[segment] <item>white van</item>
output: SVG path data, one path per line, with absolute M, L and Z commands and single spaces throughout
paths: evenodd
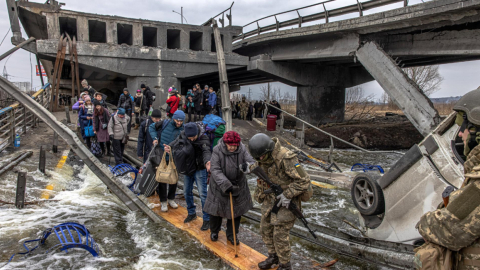
M 361 228 L 367 236 L 374 239 L 409 244 L 419 243 L 422 239 L 415 227 L 421 216 L 430 211 L 435 210 L 442 201 L 442 194 L 447 186 L 452 186 L 456 189 L 460 187 L 464 180 L 463 171 L 463 165 L 465 158 L 463 154 L 463 141 L 457 136 L 460 128 L 455 122 L 456 114 L 454 111 L 441 124 L 420 143 L 412 147 L 388 172 L 383 175 L 371 173 L 362 173 L 356 176 L 352 184 L 351 195 L 354 203 L 359 212 Z

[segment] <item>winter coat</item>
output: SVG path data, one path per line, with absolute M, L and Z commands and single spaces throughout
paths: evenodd
M 172 120 L 165 119 L 167 120 L 160 121 L 156 123 L 150 124 L 149 129 L 149 133 L 153 140 L 159 140 L 159 144 L 155 147 L 155 151 L 152 155 L 150 159 L 154 166 L 158 166 L 160 163 L 163 156 L 164 148 L 164 144 L 169 145 L 178 138 L 179 134 L 184 130 L 184 124 L 180 127 L 176 127 L 175 122 Z M 164 128 L 163 129 L 164 121 L 169 121 Z
M 153 122 L 153 120 L 149 116 L 146 120 L 142 121 L 141 125 L 140 125 L 138 138 L 137 147 L 137 156 L 139 157 L 143 157 L 145 161 L 153 147 L 153 139 L 150 134 L 149 129 L 148 131 L 149 127 Z
M 101 128 L 103 124 L 107 124 L 107 127 L 110 119 L 110 115 L 108 111 L 109 110 L 104 109 L 104 113 L 102 115 L 98 115 L 93 117 L 93 128 L 95 132 L 96 130 L 96 135 L 98 142 L 106 142 L 110 140 L 109 138 L 108 127 L 105 129 Z
M 84 128 L 89 125 L 92 125 L 92 121 L 87 119 L 87 117 L 92 117 L 92 114 L 88 114 L 88 108 L 83 105 L 79 107 L 79 109 L 78 124 L 80 125 L 82 137 L 83 137 L 83 139 L 87 138 L 85 137 Z
M 180 101 L 179 97 L 176 94 L 172 94 L 166 101 L 166 102 L 171 108 L 169 112 L 167 113 L 173 114 L 177 111 Z
M 219 105 L 221 108 L 222 103 L 221 98 L 221 91 L 217 91 L 216 95 L 217 103 L 216 101 L 218 107 Z
M 79 110 L 81 105 L 84 105 L 82 104 L 84 103 L 80 104 L 81 103 L 79 102 L 84 100 L 80 98 L 81 99 L 77 99 L 79 100 L 72 106 L 72 110 L 76 110 L 77 111 Z
M 182 131 L 176 140 L 170 144 L 174 149 L 178 143 L 187 143 L 193 146 L 192 151 L 193 152 L 188 155 L 195 158 L 190 162 L 194 162 L 196 172 L 197 171 L 202 170 L 206 168 L 205 165 L 211 158 L 210 140 L 208 136 L 204 134 L 205 132 L 203 128 L 197 123 L 198 131 L 199 129 L 197 141 L 191 142 L 186 136 L 184 131 Z
M 215 93 L 213 92 L 211 93 L 210 94 L 208 100 L 208 105 L 211 107 L 215 107 L 217 104 L 217 97 Z
M 196 111 L 198 112 L 202 110 L 202 105 L 200 105 L 202 102 L 203 98 L 203 94 L 198 90 L 192 93 L 194 94 L 193 98 L 194 106 Z
M 244 214 L 254 207 L 247 180 L 245 174 L 240 169 L 240 165 L 244 163 L 256 163 L 247 150 L 245 145 L 242 142 L 235 152 L 232 153 L 228 151 L 224 142 L 220 140 L 217 146 L 214 148 L 211 160 L 211 172 L 210 183 L 204 208 L 204 211 L 214 216 L 219 216 L 225 218 L 231 219 L 230 198 L 221 194 L 234 185 L 239 187 L 239 195 L 233 198 L 234 217 L 238 217 Z
M 121 94 L 117 107 L 118 108 L 124 108 L 127 113 L 130 114 L 133 112 L 134 108 L 134 103 L 130 94 L 128 94 L 128 96 L 123 95 L 125 94 Z
M 134 106 L 136 107 L 140 107 L 141 109 L 141 111 L 146 111 L 148 109 L 147 105 L 147 101 L 145 96 L 142 93 L 139 97 L 139 95 L 135 95 L 134 98 Z
M 202 95 L 203 93 L 203 104 L 205 108 L 208 104 L 210 92 L 207 90 L 203 90 Z
M 127 127 L 129 120 L 130 122 L 130 117 L 126 114 L 124 118 L 117 117 L 119 116 L 116 113 L 114 116 L 110 118 L 110 120 L 108 124 L 108 131 L 109 135 L 113 135 L 115 140 L 122 140 L 124 136 L 128 131 Z
M 153 97 L 154 95 L 150 88 L 148 87 L 147 86 L 143 93 L 144 97 L 146 98 L 146 102 L 145 102 L 147 109 L 151 106 L 152 106 L 154 99 Z
M 90 96 L 93 100 L 94 97 L 94 94 L 97 92 L 93 87 L 89 86 L 88 87 L 88 92 Z

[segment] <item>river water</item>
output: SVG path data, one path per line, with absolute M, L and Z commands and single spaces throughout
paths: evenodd
M 204 248 L 190 236 L 166 222 L 155 224 L 143 215 L 130 212 L 87 167 L 74 158 L 70 158 L 61 169 L 47 170 L 47 177 L 37 170 L 38 156 L 34 155 L 15 168 L 28 172 L 26 201 L 36 201 L 47 191 L 45 187 L 50 184 L 55 188 L 49 197 L 52 201 L 26 207 L 20 210 L 11 205 L 0 205 L 0 268 L 15 252 L 23 252 L 23 241 L 40 238 L 42 231 L 64 222 L 77 222 L 85 225 L 101 249 L 101 256 L 94 259 L 86 250 L 74 249 L 67 253 L 58 251 L 45 255 L 45 250 L 59 242 L 53 234 L 49 236 L 46 247 L 40 247 L 26 258 L 19 254 L 3 269 L 179 269 L 232 269 Z M 338 229 L 353 235 L 359 235 L 358 231 L 345 224 L 344 219 L 357 224 L 356 210 L 351 202 L 349 190 L 314 188 L 314 198 L 304 205 L 304 212 L 310 222 Z M 0 201 L 14 201 L 17 177 L 15 172 L 7 172 L 0 181 Z M 318 261 L 324 262 L 331 258 L 330 254 L 317 250 L 315 246 L 311 246 L 293 239 L 293 250 Z M 373 266 L 358 266 L 358 263 L 349 264 L 345 262 L 339 264 L 337 269 L 353 269 L 376 268 Z M 348 167 L 348 158 L 343 161 L 338 157 L 350 157 L 351 153 L 345 152 L 336 158 L 343 168 Z M 258 224 L 245 225 L 254 232 L 258 232 Z M 252 193 L 255 185 L 255 178 L 248 177 Z M 6 161 L 11 157 L 6 156 L 1 159 Z M 125 184 L 130 180 L 124 178 Z M 385 160 L 384 156 L 377 160 Z

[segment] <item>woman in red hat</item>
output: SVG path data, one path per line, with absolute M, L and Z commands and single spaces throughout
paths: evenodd
M 233 230 L 232 225 L 232 216 L 230 206 L 230 193 L 232 193 L 235 230 L 237 237 L 236 241 L 239 245 L 238 234 L 241 216 L 250 210 L 253 206 L 252 200 L 246 177 L 243 168 L 247 168 L 249 164 L 255 163 L 255 161 L 248 151 L 246 147 L 241 141 L 239 134 L 233 130 L 225 133 L 222 139 L 214 148 L 211 159 L 211 173 L 210 184 L 204 208 L 204 211 L 210 214 L 210 228 L 212 241 L 217 241 L 222 222 L 222 218 L 227 218 L 227 229 L 226 233 L 228 241 L 234 244 Z

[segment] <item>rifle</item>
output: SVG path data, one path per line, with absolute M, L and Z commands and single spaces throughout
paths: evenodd
M 283 190 L 280 185 L 273 183 L 269 178 L 265 171 L 261 168 L 258 165 L 252 172 L 258 177 L 267 183 L 270 187 L 269 189 L 264 191 L 264 194 L 269 194 L 273 193 L 277 196 L 283 193 Z M 291 201 L 288 208 L 297 218 L 301 220 L 304 225 L 316 240 L 317 238 L 314 231 L 309 228 L 308 223 L 306 219 L 301 211 L 294 202 Z M 267 213 L 267 217 L 271 212 L 277 214 L 281 207 L 282 206 L 278 206 L 280 199 L 276 199 L 274 203 L 273 208 Z

